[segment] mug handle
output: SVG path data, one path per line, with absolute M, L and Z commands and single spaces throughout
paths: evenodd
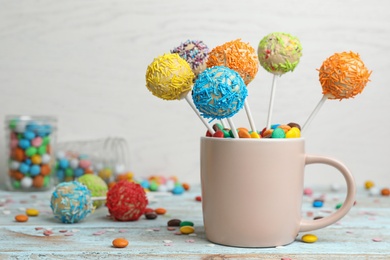
M 326 217 L 320 219 L 314 220 L 308 220 L 302 219 L 300 223 L 300 227 L 299 232 L 303 232 L 308 231 L 319 229 L 325 227 L 334 223 L 346 215 L 354 204 L 355 200 L 356 188 L 354 179 L 351 173 L 345 165 L 339 161 L 328 157 L 312 155 L 305 154 L 305 165 L 313 164 L 318 163 L 326 164 L 332 166 L 340 171 L 344 177 L 347 184 L 347 195 L 341 207 L 337 211 L 330 215 Z

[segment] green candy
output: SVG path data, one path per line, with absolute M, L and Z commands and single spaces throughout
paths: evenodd
M 42 138 L 42 145 L 46 145 L 45 146 L 49 144 L 50 142 L 50 137 L 48 136 L 46 136 Z
M 21 182 L 19 181 L 13 181 L 12 184 L 13 188 L 16 189 L 20 189 L 21 187 Z
M 158 186 L 159 186 L 157 182 L 153 181 L 150 183 L 149 190 L 152 191 L 157 191 L 158 190 Z
M 45 145 L 40 145 L 42 146 L 38 147 L 37 153 L 40 155 L 46 154 L 47 152 L 47 146 Z
M 18 121 L 19 120 L 13 119 L 11 120 L 10 120 L 9 124 L 9 128 L 13 130 L 15 129 Z
M 36 147 L 30 146 L 32 147 L 27 148 L 25 151 L 26 156 L 30 157 L 36 154 L 37 154 L 38 151 Z
M 194 226 L 194 223 L 190 221 L 183 221 L 180 223 L 180 227 L 185 226 Z
M 74 172 L 72 168 L 66 168 L 65 171 L 65 176 L 68 177 L 73 177 L 74 176 Z
M 48 175 L 44 177 L 44 182 L 43 186 L 46 187 L 48 187 L 50 183 L 50 176 Z
M 285 138 L 285 133 L 283 129 L 279 128 L 275 128 L 273 132 L 272 133 L 272 138 Z

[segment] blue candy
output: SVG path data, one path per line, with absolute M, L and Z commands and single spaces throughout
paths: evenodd
M 59 167 L 63 169 L 68 168 L 69 166 L 69 161 L 67 159 L 63 158 L 61 158 L 60 160 L 59 158 L 58 165 Z
M 39 174 L 41 170 L 39 165 L 33 165 L 31 166 L 29 171 L 32 176 L 35 176 Z
M 76 178 L 79 177 L 81 177 L 84 173 L 84 169 L 80 168 L 76 168 L 74 171 L 74 174 Z
M 180 195 L 180 194 L 184 193 L 185 190 L 184 189 L 181 185 L 178 185 L 173 188 L 172 193 L 176 195 Z
M 323 206 L 323 202 L 319 200 L 315 200 L 313 203 L 313 207 L 322 207 Z
M 27 140 L 31 140 L 36 137 L 36 134 L 34 132 L 30 131 L 26 130 L 28 131 L 25 131 L 23 135 L 24 135 L 24 136 Z
M 29 171 L 30 166 L 29 165 L 25 163 L 21 163 L 19 167 L 19 171 L 24 174 L 28 173 Z
M 25 139 L 20 139 L 18 143 L 19 147 L 25 150 L 26 149 L 31 146 L 31 144 L 29 140 Z

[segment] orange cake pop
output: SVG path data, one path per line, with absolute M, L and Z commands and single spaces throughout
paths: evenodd
M 358 54 L 351 51 L 349 52 L 336 53 L 324 61 L 319 71 L 319 79 L 323 90 L 323 94 L 328 96 L 329 99 L 340 99 L 350 98 L 362 92 L 368 81 L 371 73 L 365 66 L 363 62 Z
M 351 51 L 349 52 L 335 53 L 324 61 L 320 69 L 318 69 L 319 73 L 319 80 L 322 86 L 323 92 L 323 96 L 305 123 L 302 128 L 302 132 L 305 131 L 308 126 L 327 99 L 339 99 L 339 100 L 351 98 L 362 92 L 366 85 L 372 72 L 367 69 L 357 53 Z
M 224 44 L 216 47 L 210 52 L 207 63 L 207 67 L 220 66 L 224 66 L 234 70 L 239 73 L 247 86 L 253 79 L 256 75 L 258 71 L 259 64 L 258 63 L 258 58 L 255 49 L 248 44 L 241 41 L 241 39 L 237 39 L 232 41 L 224 43 Z

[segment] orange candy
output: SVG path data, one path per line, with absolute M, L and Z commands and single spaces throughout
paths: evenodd
M 45 176 L 50 174 L 51 170 L 50 166 L 46 164 L 45 164 L 41 166 L 41 174 Z
M 238 132 L 239 139 L 240 138 L 251 138 L 251 136 L 247 130 L 246 131 L 242 129 L 241 128 Z
M 159 215 L 161 215 L 165 214 L 167 210 L 164 208 L 157 208 L 156 210 L 155 208 L 155 213 Z
M 182 188 L 183 186 L 184 190 L 188 191 L 190 189 L 190 185 L 187 183 L 182 183 Z
M 384 196 L 389 196 L 390 194 L 390 189 L 388 188 L 384 188 L 381 190 L 381 194 Z
M 12 151 L 12 156 L 16 161 L 23 162 L 21 161 L 25 160 L 25 156 L 26 157 L 23 149 L 22 149 L 18 147 L 16 148 Z
M 128 240 L 127 240 L 124 238 L 117 238 L 113 240 L 112 243 L 115 248 L 124 248 L 129 244 Z
M 33 180 L 33 185 L 35 188 L 39 188 L 43 187 L 44 183 L 44 179 L 43 175 L 38 175 L 34 177 Z
M 16 221 L 19 222 L 27 222 L 28 220 L 28 216 L 23 214 L 19 214 L 21 215 L 16 215 L 15 218 Z

